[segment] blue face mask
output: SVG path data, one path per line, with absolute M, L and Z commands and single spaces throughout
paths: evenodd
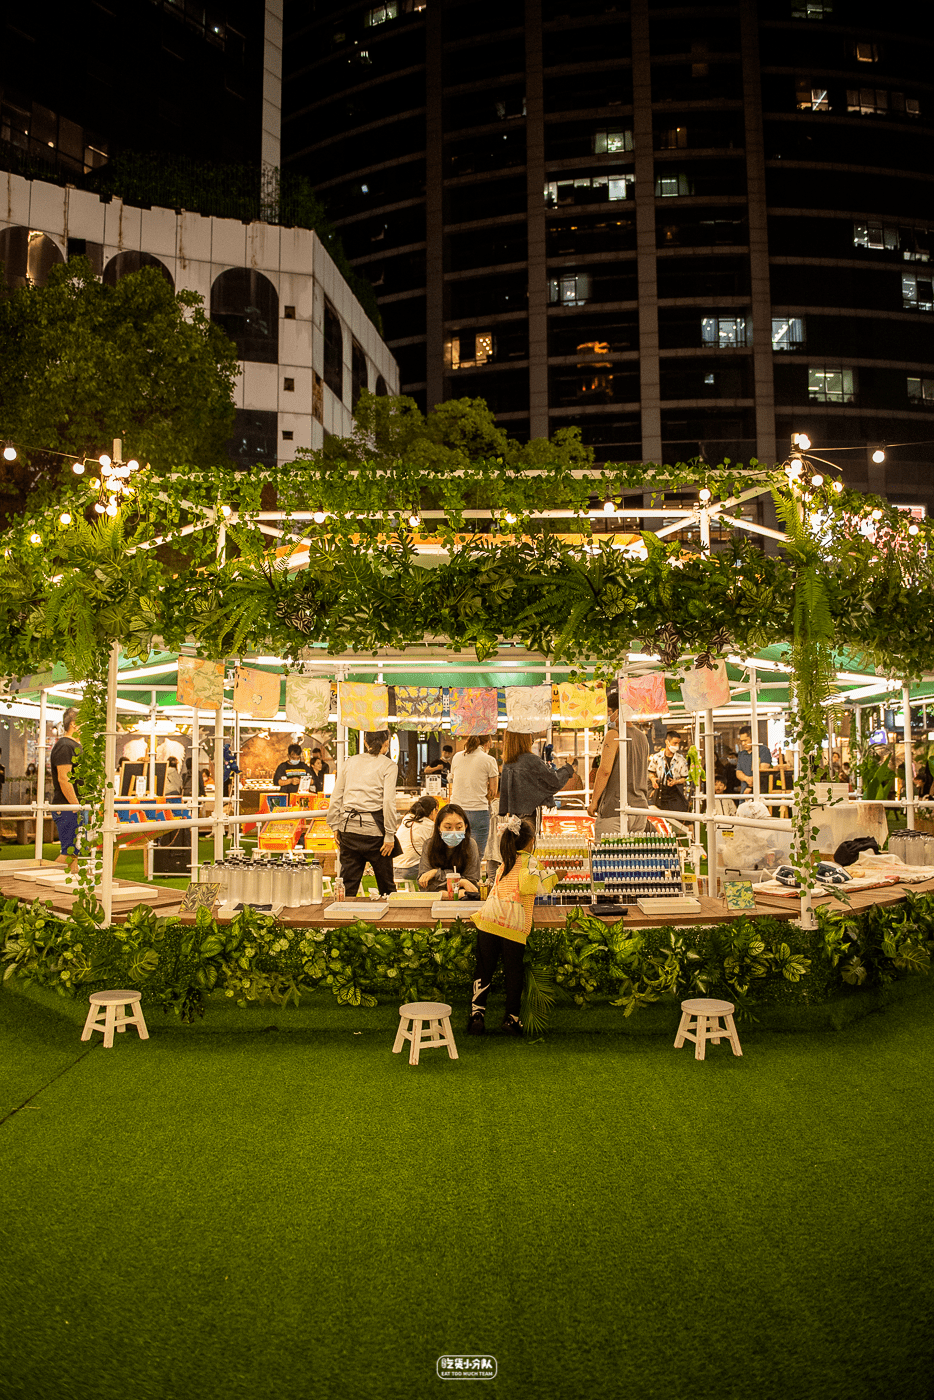
M 443 842 L 450 847 L 454 847 L 459 845 L 463 842 L 466 833 L 463 831 L 445 831 L 441 833 Z

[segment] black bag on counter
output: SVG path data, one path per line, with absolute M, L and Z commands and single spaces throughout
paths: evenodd
M 845 867 L 856 863 L 860 852 L 866 850 L 879 853 L 879 844 L 873 837 L 856 837 L 845 841 L 839 845 L 833 857 L 835 863 Z

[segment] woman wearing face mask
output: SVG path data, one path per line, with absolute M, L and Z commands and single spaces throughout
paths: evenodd
M 457 804 L 448 804 L 437 813 L 433 835 L 421 850 L 418 885 L 422 890 L 439 891 L 446 889 L 445 871 L 453 870 L 458 874 L 460 889 L 474 895 L 479 894 L 480 854 L 476 843 L 470 834 L 470 825 L 466 813 Z

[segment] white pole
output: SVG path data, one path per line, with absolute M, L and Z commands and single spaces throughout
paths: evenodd
M 752 791 L 754 800 L 758 800 L 761 793 L 761 777 L 759 769 L 759 733 L 757 699 L 757 672 L 755 667 L 750 667 L 749 675 L 750 679 L 750 698 L 751 724 L 753 744 L 752 761 Z
M 708 708 L 705 713 L 704 754 L 705 758 L 706 792 L 707 857 L 708 865 L 708 895 L 712 898 L 716 898 L 718 893 L 717 840 L 717 830 L 715 804 L 716 797 L 714 767 L 714 737 L 713 710 Z
M 36 860 L 41 861 L 43 854 L 46 752 L 47 748 L 46 732 L 47 698 L 46 689 L 41 689 L 40 697 L 39 729 L 37 751 L 37 774 L 36 819 L 34 853 Z
M 119 647 L 116 642 L 112 645 L 109 658 L 105 728 L 105 754 L 104 758 L 105 776 L 103 811 L 102 841 L 101 901 L 105 928 L 112 925 L 113 903 L 114 849 L 117 825 L 115 819 L 116 711 Z
M 904 747 L 905 793 L 907 825 L 908 830 L 915 830 L 915 798 L 911 734 L 910 691 L 909 687 L 906 682 L 902 688 L 902 693 L 904 717 Z
M 803 878 L 805 882 L 801 888 L 799 926 L 804 929 L 812 929 L 816 927 L 816 920 L 813 913 L 811 897 L 812 871 L 811 853 L 812 849 L 812 840 L 809 826 L 805 842 Z M 805 766 L 803 740 L 799 740 L 796 746 L 797 771 L 799 775 L 803 775 Z
M 710 515 L 708 509 L 703 504 L 700 508 L 699 520 L 700 534 L 700 540 L 702 551 L 709 554 L 710 544 Z
M 696 819 L 693 825 L 693 842 L 695 846 L 700 846 L 700 806 L 701 800 L 700 783 L 695 785 L 694 800 L 694 812 Z M 694 713 L 694 746 L 698 756 L 698 761 L 702 760 L 703 752 L 701 738 L 701 716 L 699 711 Z M 697 873 L 699 879 L 699 869 Z
M 191 814 L 193 819 L 200 815 L 199 792 L 200 762 L 199 711 L 195 705 L 192 710 L 191 785 Z M 194 882 L 198 880 L 199 832 L 198 827 L 193 827 L 191 832 L 190 853 L 190 879 Z
M 621 717 L 618 721 L 619 727 L 618 760 L 619 782 L 619 812 L 618 816 L 620 833 L 626 835 L 629 829 L 629 818 L 624 809 L 628 804 L 628 721 Z
M 233 816 L 240 817 L 240 773 L 234 773 L 232 779 Z M 234 711 L 233 720 L 233 750 L 239 768 L 240 736 L 240 725 L 239 712 Z M 236 830 L 235 845 L 239 847 L 239 826 Z
M 149 776 L 148 781 L 148 792 L 151 799 L 156 799 L 156 777 L 155 773 L 156 753 L 156 736 L 157 694 L 154 689 L 151 693 L 150 716 Z
M 222 861 L 224 853 L 223 800 L 223 783 L 224 761 L 223 755 L 224 741 L 223 718 L 223 702 L 215 713 L 214 757 L 215 783 L 214 820 L 213 833 L 214 857 L 215 861 Z

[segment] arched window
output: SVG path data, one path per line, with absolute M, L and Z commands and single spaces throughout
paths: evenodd
M 156 267 L 174 290 L 174 280 L 165 264 L 153 255 L 146 252 L 136 251 L 127 251 L 116 255 L 108 263 L 103 274 L 103 284 L 114 288 L 123 276 L 140 271 L 144 267 Z
M 325 383 L 339 399 L 343 402 L 343 333 L 339 317 L 326 300 L 324 306 L 324 372 L 323 376 Z
M 259 272 L 249 269 L 232 269 L 219 275 L 214 282 L 211 293 L 211 320 L 223 328 L 236 345 L 239 360 L 274 364 L 278 361 L 278 294 L 269 279 Z
M 378 396 L 389 396 L 389 392 L 388 387 L 382 375 L 377 375 L 375 390 L 375 394 Z
M 368 367 L 365 353 L 357 343 L 352 341 L 352 360 L 351 364 L 352 376 L 352 397 L 351 408 L 355 411 L 361 392 L 368 388 Z
M 0 261 L 4 266 L 6 284 L 14 289 L 30 284 L 41 287 L 45 285 L 51 266 L 64 261 L 63 254 L 52 238 L 38 230 L 30 230 L 24 227 L 11 227 L 0 232 Z

